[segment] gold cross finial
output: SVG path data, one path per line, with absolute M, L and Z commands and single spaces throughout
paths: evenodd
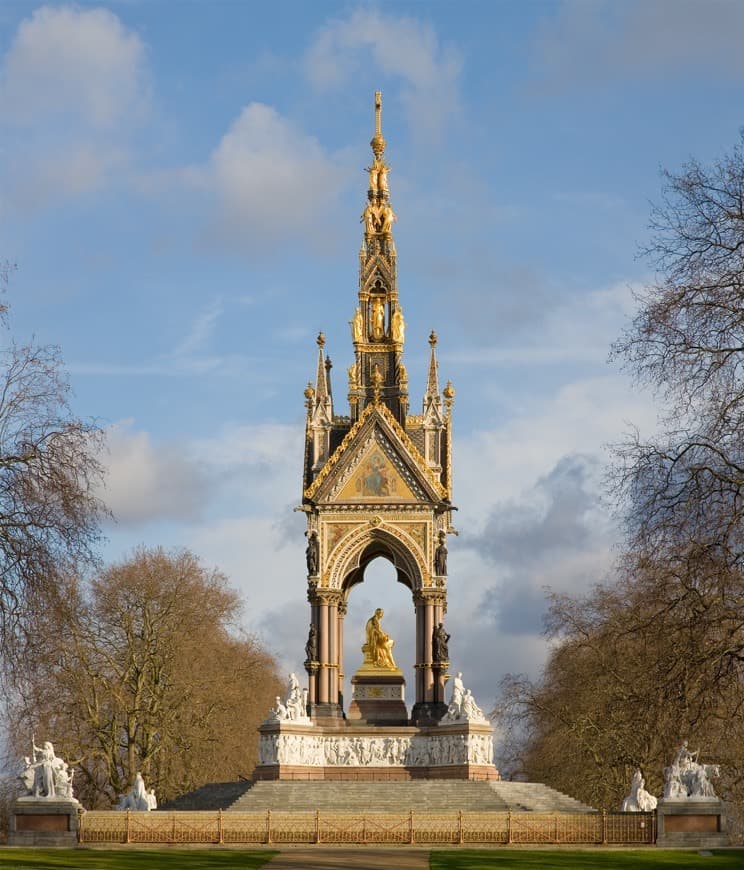
M 370 143 L 375 157 L 379 158 L 383 154 L 386 143 L 381 131 L 381 119 L 382 97 L 381 91 L 375 91 L 375 134 Z

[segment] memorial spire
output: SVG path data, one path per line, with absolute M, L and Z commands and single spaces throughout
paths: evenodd
M 396 217 L 391 205 L 388 179 L 391 167 L 385 159 L 386 141 L 382 132 L 382 94 L 377 90 L 374 100 L 374 134 L 370 142 L 373 154 L 372 164 L 365 169 L 368 174 L 367 199 L 361 219 L 364 227 L 361 249 L 358 302 L 351 324 L 356 360 L 349 372 L 349 397 L 352 421 L 357 419 L 366 405 L 375 402 L 383 402 L 404 428 L 408 402 L 408 376 L 402 360 L 405 330 L 403 313 L 398 300 L 396 251 L 393 236 L 393 227 Z

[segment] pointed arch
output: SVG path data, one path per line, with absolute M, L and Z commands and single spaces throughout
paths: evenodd
M 381 557 L 388 559 L 396 569 L 398 581 L 409 588 L 412 593 L 422 589 L 427 574 L 423 555 L 414 540 L 399 528 L 395 527 L 370 525 L 359 527 L 341 540 L 329 558 L 327 574 L 329 587 L 346 592 L 363 580 L 364 569 L 374 558 Z

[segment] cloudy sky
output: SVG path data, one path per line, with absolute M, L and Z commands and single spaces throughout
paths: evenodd
M 607 575 L 617 535 L 601 492 L 608 445 L 635 424 L 648 433 L 655 423 L 654 403 L 607 360 L 608 348 L 633 310 L 632 289 L 650 278 L 649 266 L 636 256 L 647 235 L 649 202 L 659 198 L 659 167 L 679 169 L 690 156 L 712 161 L 735 142 L 742 119 L 744 5 L 733 0 L 627 0 L 620 2 L 288 2 L 122 2 L 41 5 L 5 0 L 0 6 L 0 256 L 19 263 L 8 292 L 14 336 L 60 345 L 74 390 L 76 411 L 108 428 L 106 498 L 117 519 L 107 530 L 106 559 L 121 559 L 140 543 L 185 546 L 226 572 L 245 599 L 245 620 L 291 668 L 300 672 L 307 624 L 303 522 L 298 513 L 303 445 L 303 387 L 314 371 L 316 333 L 324 330 L 337 375 L 337 413 L 344 413 L 344 372 L 353 357 L 348 322 L 353 313 L 375 89 L 382 89 L 399 262 L 399 294 L 407 318 L 406 355 L 414 413 L 424 385 L 429 331 L 439 332 L 440 375 L 455 384 L 455 523 L 461 535 L 450 540 L 450 655 L 483 706 L 490 706 L 505 671 L 538 673 L 546 651 L 541 635 L 545 588 L 579 592 Z M 374 606 L 382 606 L 412 693 L 413 612 L 409 594 L 394 582 L 390 566 L 376 563 L 352 596 L 347 624 L 347 673 L 360 661 L 361 627 Z

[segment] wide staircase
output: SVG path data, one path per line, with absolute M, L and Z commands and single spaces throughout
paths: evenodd
M 482 782 L 459 780 L 419 780 L 411 782 L 346 782 L 258 781 L 229 807 L 229 811 L 250 812 L 266 811 L 299 812 L 316 811 L 362 813 L 385 812 L 402 813 L 410 811 L 436 813 L 461 810 L 465 812 L 566 812 L 576 813 L 593 812 L 591 808 L 553 789 L 539 783 Z
M 211 811 L 228 808 L 251 787 L 251 782 L 247 780 L 240 780 L 224 783 L 211 783 L 166 802 L 160 806 L 160 810 L 177 811 Z
M 520 812 L 553 813 L 557 812 L 576 813 L 595 812 L 593 808 L 559 791 L 541 783 L 501 781 L 488 783 L 490 787 L 496 792 L 512 811 Z

